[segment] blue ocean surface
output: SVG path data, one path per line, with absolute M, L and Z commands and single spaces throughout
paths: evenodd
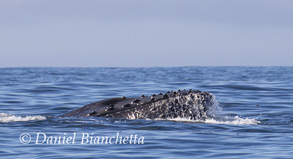
M 1 158 L 102 158 L 193 158 L 293 158 L 293 67 L 173 67 L 166 68 L 154 67 L 152 68 L 0 68 L 0 154 Z M 125 96 L 130 97 L 136 97 L 143 94 L 148 95 L 179 89 L 194 89 L 212 93 L 216 98 L 214 109 L 219 118 L 211 118 L 199 121 L 180 118 L 169 120 L 133 120 L 96 117 L 69 117 L 61 118 L 60 115 L 90 103 L 108 98 Z M 104 138 L 113 138 L 113 142 L 95 142 L 97 137 Z

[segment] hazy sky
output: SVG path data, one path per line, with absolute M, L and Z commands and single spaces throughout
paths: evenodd
M 256 66 L 293 65 L 293 0 L 176 0 L 0 0 L 0 67 L 47 66 L 60 67 L 64 66 L 87 67 L 114 66 L 129 67 L 160 66 L 228 66 L 233 65 Z

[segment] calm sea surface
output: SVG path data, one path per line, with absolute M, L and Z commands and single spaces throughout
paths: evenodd
M 293 158 L 293 67 L 179 67 L 175 68 L 0 68 L 0 154 L 1 158 L 88 158 L 208 158 Z M 72 117 L 68 118 L 59 118 L 58 116 L 73 109 L 107 98 L 124 96 L 133 97 L 143 94 L 147 95 L 179 89 L 196 89 L 212 93 L 218 102 L 217 111 L 219 118 L 202 121 L 190 121 L 186 119 L 164 120 L 134 120 L 101 118 L 97 117 L 87 118 Z M 103 143 L 93 141 L 98 138 L 105 139 Z M 111 143 L 105 143 L 107 137 L 113 139 Z

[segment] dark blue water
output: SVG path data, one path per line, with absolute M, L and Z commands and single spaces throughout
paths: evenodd
M 0 157 L 5 158 L 38 158 L 42 157 L 51 158 L 139 158 L 204 158 L 208 157 L 229 158 L 293 158 L 293 67 L 181 67 L 179 68 L 4 68 L 0 69 Z M 222 111 L 218 112 L 225 118 L 220 120 L 210 119 L 202 122 L 179 119 L 174 121 L 110 119 L 106 118 L 61 118 L 57 116 L 92 102 L 107 98 L 124 96 L 133 97 L 143 94 L 149 95 L 165 91 L 191 88 L 214 93 Z M 144 138 L 143 143 L 112 144 L 106 143 L 95 144 L 85 141 L 82 145 L 82 135 L 115 137 L 117 133 L 124 138 L 133 135 Z M 54 143 L 46 142 L 48 138 L 61 136 L 67 139 L 75 135 L 75 143 Z M 37 133 L 39 133 L 39 138 L 37 143 Z

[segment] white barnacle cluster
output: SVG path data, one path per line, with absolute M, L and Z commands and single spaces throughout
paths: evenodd
M 175 96 L 162 100 L 152 103 L 148 108 L 148 110 L 142 111 L 135 111 L 131 114 L 128 116 L 137 119 L 137 117 L 145 119 L 149 118 L 152 119 L 156 118 L 159 119 L 172 119 L 180 117 L 181 118 L 187 118 L 191 120 L 207 119 L 207 112 L 213 103 L 213 98 L 212 94 L 206 93 L 189 93 L 187 94 L 178 94 Z
M 132 119 L 168 119 L 183 118 L 191 120 L 204 120 L 211 116 L 215 115 L 214 109 L 215 101 L 215 97 L 210 93 L 203 92 L 197 91 L 191 91 L 183 93 L 179 91 L 177 92 L 171 91 L 173 92 L 168 92 L 162 97 L 158 96 L 157 99 L 152 101 L 152 102 L 140 104 L 141 105 L 127 110 L 123 114 L 123 118 Z

